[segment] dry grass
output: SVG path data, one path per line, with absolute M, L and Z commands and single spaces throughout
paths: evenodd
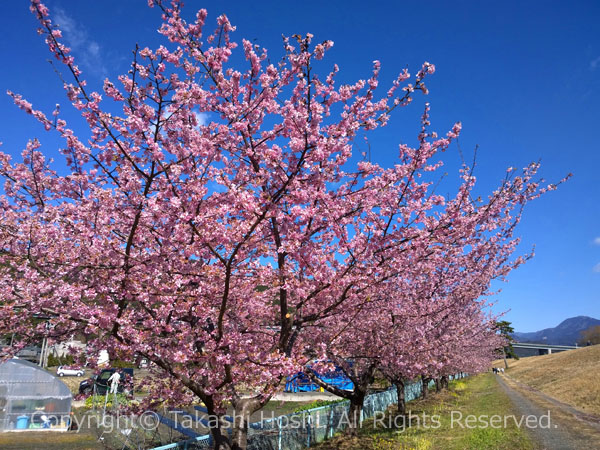
M 564 407 L 557 404 L 556 400 L 545 394 L 541 395 L 536 391 L 532 391 L 527 385 L 515 382 L 513 378 L 502 377 L 506 385 L 539 408 L 550 415 L 553 426 L 560 433 L 554 436 L 556 445 L 552 448 L 560 448 L 560 442 L 567 448 L 588 449 L 600 449 L 600 427 L 598 421 L 590 415 L 586 413 L 573 414 L 574 407 Z
M 29 431 L 18 433 L 14 432 L 0 433 L 0 448 L 4 450 L 37 450 L 41 449 L 48 450 L 99 450 L 105 448 L 95 437 L 89 434 L 70 432 L 34 431 Z
M 80 382 L 92 376 L 93 372 L 90 370 L 86 370 L 84 376 L 80 377 L 72 376 L 64 376 L 59 378 L 63 383 L 67 385 L 73 395 L 77 395 L 79 387 Z M 49 370 L 54 376 L 56 373 L 55 368 L 50 368 Z
M 523 358 L 519 360 L 509 360 L 509 368 L 507 375 L 560 401 L 568 404 L 587 413 L 600 415 L 600 345 L 588 347 L 547 355 Z M 503 367 L 497 364 L 496 367 Z

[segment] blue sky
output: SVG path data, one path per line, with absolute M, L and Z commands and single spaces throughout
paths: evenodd
M 237 27 L 236 38 L 256 39 L 276 60 L 281 54 L 281 35 L 313 33 L 317 41 L 332 39 L 335 43 L 324 64 L 340 66 L 340 79 L 348 81 L 369 76 L 372 60 L 381 60 L 383 87 L 406 65 L 414 74 L 423 61 L 435 63 L 437 70 L 427 83 L 431 93 L 395 115 L 389 126 L 370 139 L 373 159 L 384 164 L 392 162 L 400 142 L 413 142 L 425 100 L 432 104 L 432 128 L 444 133 L 456 120 L 464 123 L 459 145 L 467 152 L 479 145 L 477 173 L 482 194 L 495 188 L 508 166 L 524 167 L 530 161 L 541 160 L 543 178 L 555 182 L 571 171 L 575 176 L 567 183 L 529 206 L 519 229 L 523 252 L 536 244 L 536 257 L 513 273 L 497 298 L 497 310 L 510 310 L 505 317 L 520 331 L 530 331 L 557 325 L 562 319 L 576 315 L 589 315 L 600 319 L 600 151 L 597 134 L 600 129 L 600 2 L 591 1 L 419 2 L 384 1 L 365 7 L 363 1 L 303 1 L 266 1 L 188 2 L 185 9 L 189 18 L 200 6 L 208 9 L 211 27 L 218 15 L 225 12 Z M 135 42 L 153 47 L 162 41 L 154 31 L 160 24 L 158 10 L 145 7 L 145 1 L 76 2 L 72 0 L 53 0 L 46 2 L 65 29 L 65 35 L 91 85 L 97 85 L 105 76 L 113 77 L 126 71 Z M 49 63 L 44 41 L 36 34 L 36 23 L 25 1 L 5 2 L 0 22 L 3 32 L 0 50 L 6 59 L 0 77 L 0 87 L 22 94 L 37 107 L 49 113 L 57 102 L 66 105 L 60 81 Z M 19 154 L 29 137 L 45 137 L 39 125 L 16 108 L 6 95 L 0 96 L 0 139 L 4 153 Z M 51 153 L 55 141 L 46 137 L 44 150 Z M 450 168 L 457 159 L 455 146 L 449 153 Z

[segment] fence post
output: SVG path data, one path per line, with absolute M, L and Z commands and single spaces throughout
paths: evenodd
M 278 418 L 278 450 L 282 450 L 282 419 L 280 415 Z
M 311 443 L 311 427 L 312 415 L 309 411 L 309 414 L 307 422 L 307 448 L 310 447 Z
M 329 423 L 329 436 L 330 438 L 333 437 L 333 421 L 334 409 L 333 405 L 330 406 Z

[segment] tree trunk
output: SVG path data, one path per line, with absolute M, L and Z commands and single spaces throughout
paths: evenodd
M 251 398 L 241 399 L 239 398 L 232 401 L 232 405 L 234 408 L 233 423 L 228 422 L 222 414 L 216 412 L 212 405 L 207 405 L 208 412 L 209 416 L 219 418 L 217 423 L 213 423 L 211 419 L 210 431 L 213 442 L 213 448 L 216 450 L 245 450 L 247 446 L 248 431 L 250 420 L 250 415 L 255 411 L 260 408 L 260 403 L 255 399 Z
M 444 375 L 445 376 L 442 376 L 440 380 L 442 387 L 442 389 L 448 389 L 448 377 Z
M 360 421 L 361 414 L 369 385 L 373 382 L 373 374 L 376 366 L 373 364 L 359 374 L 345 372 L 353 383 L 354 387 L 352 392 L 342 390 L 323 381 L 312 371 L 307 372 L 313 381 L 328 391 L 343 398 L 350 400 L 350 408 L 347 420 L 349 428 L 348 433 L 355 436 L 361 424 Z
M 397 414 L 402 415 L 406 413 L 405 390 L 405 386 L 404 381 L 400 380 L 393 383 L 396 385 L 397 397 Z
M 441 383 L 441 382 L 440 378 L 435 378 L 435 380 L 436 392 L 440 392 L 442 388 Z
M 223 429 L 219 427 L 210 427 L 210 431 L 213 441 L 213 448 L 216 450 L 231 450 L 231 446 L 229 440 L 227 436 L 223 434 Z
M 236 415 L 232 428 L 232 435 L 231 439 L 232 443 L 231 448 L 233 450 L 245 450 L 247 446 L 248 427 L 249 417 L 241 417 Z
M 212 447 L 216 450 L 231 450 L 231 444 L 228 433 L 229 428 L 231 424 L 226 422 L 222 412 L 218 413 L 215 406 L 212 396 L 204 396 L 203 401 L 206 406 L 208 414 L 210 418 L 209 428 L 212 440 Z M 214 422 L 214 418 L 218 418 L 218 422 Z
M 261 406 L 256 398 L 246 398 L 244 399 L 236 399 L 233 403 L 235 413 L 234 417 L 234 421 L 232 425 L 231 446 L 231 450 L 245 450 L 247 446 L 248 431 L 250 419 L 250 415 L 255 411 L 259 409 Z
M 508 366 L 506 352 L 504 346 L 503 349 L 503 357 L 505 366 L 505 370 L 506 369 L 510 368 Z
M 360 393 L 354 396 L 350 399 L 349 422 L 349 433 L 354 436 L 357 435 L 361 424 L 360 422 L 361 414 L 363 408 L 365 393 Z
M 429 381 L 432 379 L 424 376 L 422 376 L 422 399 L 426 399 L 428 394 L 428 389 Z

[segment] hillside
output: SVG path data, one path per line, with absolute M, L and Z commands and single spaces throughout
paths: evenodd
M 600 325 L 600 320 L 586 316 L 576 316 L 565 320 L 557 326 L 553 328 L 549 328 L 534 332 L 515 332 L 513 335 L 516 341 L 521 342 L 541 343 L 559 345 L 575 345 L 579 339 L 581 332 L 595 325 Z
M 509 368 L 506 374 L 514 379 L 530 386 L 562 402 L 569 404 L 582 411 L 600 416 L 600 354 L 600 345 L 595 345 L 578 349 L 547 355 L 524 358 L 517 360 L 509 360 Z

